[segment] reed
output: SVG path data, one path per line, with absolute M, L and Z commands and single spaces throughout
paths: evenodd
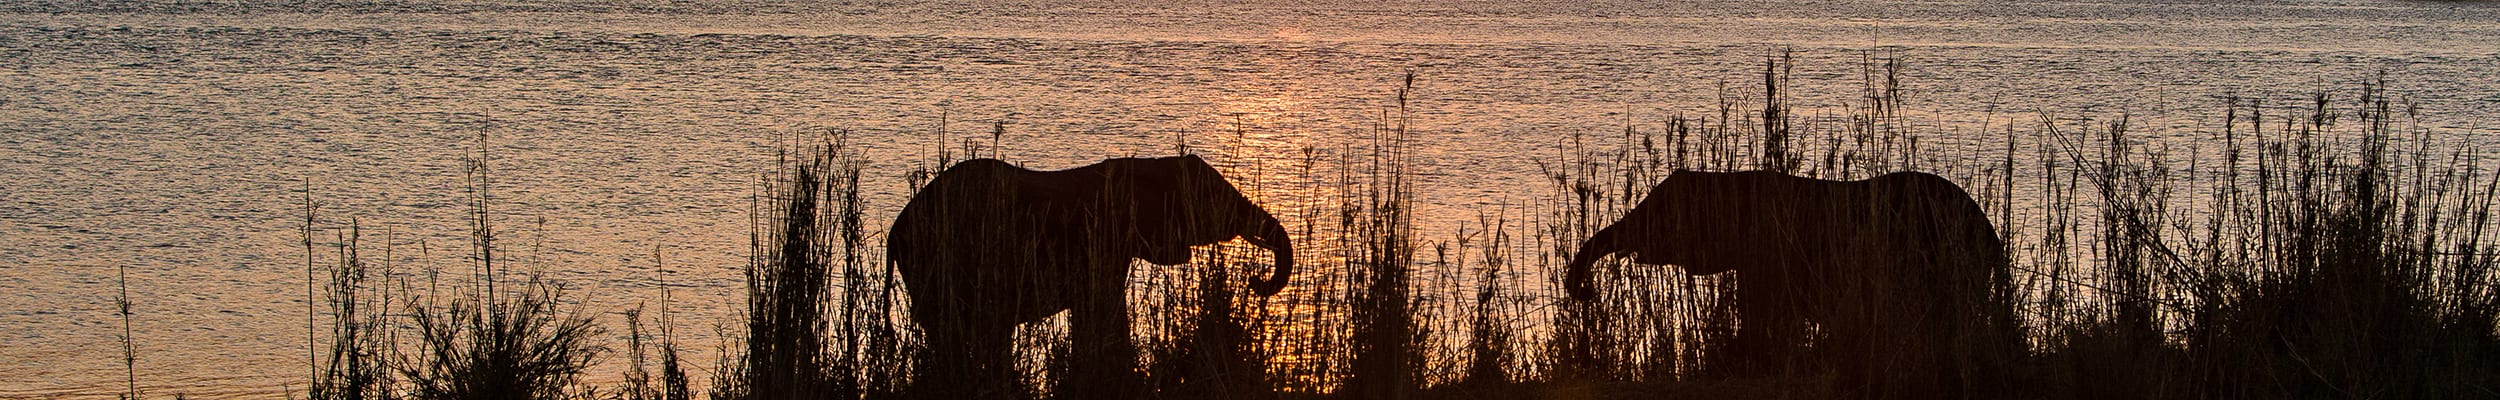
M 1414 75 L 1409 72 L 1397 92 L 1395 114 L 1384 113 L 1383 122 L 1373 130 L 1363 186 L 1349 188 L 1360 195 L 1360 202 L 1347 208 L 1355 245 L 1347 269 L 1352 272 L 1348 314 L 1351 369 L 1340 392 L 1363 398 L 1386 399 L 1409 398 L 1426 379 L 1422 376 L 1430 331 L 1416 321 L 1418 299 L 1412 296 L 1411 276 L 1415 263 L 1416 241 L 1412 219 L 1412 190 L 1407 181 L 1410 170 L 1408 101 L 1414 87 Z
M 2163 152 L 2126 149 L 2123 119 L 2098 132 L 2108 137 L 2107 160 L 2156 159 L 2145 167 L 2105 166 L 2084 178 L 2103 188 L 2105 257 L 2122 262 L 2103 267 L 2101 280 L 2116 294 L 2097 308 L 2105 317 L 2086 321 L 2078 344 L 2050 352 L 2075 359 L 2078 380 L 2095 375 L 2093 357 L 2129 358 L 2105 361 L 2157 366 L 2162 375 L 2121 377 L 2119 388 L 2162 397 L 2362 397 L 2465 398 L 2491 395 L 2492 363 L 2491 243 L 2483 239 L 2493 178 L 2469 152 L 2433 153 L 2431 131 L 2405 128 L 2399 101 L 2386 95 L 2383 80 L 2365 81 L 2346 108 L 2335 106 L 2338 96 L 2320 93 L 2271 121 L 2260 101 L 2232 99 L 2218 142 L 2224 143 L 2218 167 L 2161 172 Z M 2175 197 L 2201 201 L 2202 214 L 2171 211 L 2164 202 Z M 2182 181 L 2213 186 L 2199 190 L 2176 190 Z M 2164 173 L 2191 173 L 2190 179 L 2165 179 Z M 2168 194 L 2181 191 L 2203 194 L 2199 198 Z
M 1261 310 L 1243 302 L 1245 291 L 1233 282 L 1231 271 L 1236 265 L 1251 262 L 1239 250 L 1224 246 L 1213 246 L 1192 259 L 1205 266 L 1151 267 L 1145 285 L 1152 291 L 1146 304 L 1165 305 L 1169 307 L 1145 307 L 1133 317 L 1143 319 L 1149 327 L 1140 330 L 1139 338 L 1146 356 L 1152 361 L 1144 366 L 1151 392 L 1160 397 L 1228 399 L 1276 399 L 1276 386 L 1266 377 L 1271 350 L 1253 335 L 1267 328 Z
M 1312 255 L 1282 295 L 1248 299 L 1229 271 L 1257 259 L 1228 244 L 1201 249 L 1193 266 L 1148 267 L 1129 291 L 1142 360 L 1072 359 L 1064 319 L 1018 328 L 1016 382 L 976 382 L 967 377 L 913 377 L 923 329 L 907 319 L 896 272 L 873 252 L 884 244 L 874 228 L 863 226 L 862 175 L 868 158 L 840 132 L 793 138 L 755 201 L 744 320 L 734 326 L 708 393 L 714 399 L 918 398 L 948 387 L 1006 387 L 1013 398 L 1057 398 L 1072 368 L 1138 364 L 1146 396 L 1185 398 L 1515 398 L 1677 393 L 1739 397 L 1882 397 L 1839 389 L 1852 373 L 1878 380 L 1951 375 L 1965 398 L 2488 398 L 2500 384 L 2500 278 L 2489 228 L 2500 181 L 2471 149 L 2435 150 L 2445 134 L 2411 125 L 2407 105 L 2376 79 L 2349 95 L 2317 94 L 2288 107 L 2255 99 L 2226 100 L 2221 124 L 2194 132 L 2142 132 L 2131 117 L 2039 119 L 1957 132 L 1909 117 L 1901 57 L 1867 55 L 1861 94 L 1837 115 L 1812 115 L 1792 104 L 1791 55 L 1768 57 L 1759 89 L 1722 89 L 1715 111 L 1638 120 L 1626 113 L 1619 134 L 1569 135 L 1562 149 L 1540 165 L 1545 195 L 1486 211 L 1445 241 L 1416 234 L 1412 109 L 1426 103 L 1408 74 L 1367 138 L 1305 149 L 1298 174 L 1316 186 L 1280 190 L 1335 194 L 1269 208 L 1299 225 L 1294 240 Z M 1813 321 L 1800 328 L 1802 343 L 1748 343 L 1735 332 L 1750 321 L 1735 306 L 1742 273 L 1694 277 L 1677 267 L 1602 260 L 1594 302 L 1561 301 L 1561 267 L 1581 241 L 1629 211 L 1652 184 L 1683 170 L 1772 170 L 1825 179 L 1861 179 L 1906 169 L 1937 172 L 1971 190 L 2003 239 L 2012 274 L 1987 285 L 1984 304 L 1952 304 L 1979 329 L 1887 346 L 1833 335 L 1830 325 L 1879 326 L 1888 339 L 1935 333 L 1934 321 Z M 369 283 L 351 223 L 329 277 L 332 348 L 313 376 L 315 398 L 550 398 L 590 392 L 576 377 L 601 349 L 590 319 L 556 308 L 561 290 L 537 278 L 501 280 L 482 152 L 471 168 L 474 288 L 421 296 Z M 640 311 L 626 312 L 628 370 L 614 399 L 682 399 L 694 395 L 679 367 L 663 300 L 659 345 L 648 347 Z M 914 188 L 959 155 L 983 154 L 980 141 L 949 142 L 941 122 L 936 156 L 906 176 Z M 1924 137 L 2001 135 L 2004 151 L 1936 154 L 1920 144 Z M 1796 295 L 1869 300 L 1853 310 L 1904 310 L 1931 305 L 1906 299 L 1837 291 Z M 1879 282 L 1867 290 L 1902 290 L 1917 272 L 1868 269 L 1843 278 Z M 405 314 L 418 351 L 400 355 L 388 320 Z M 1868 371 L 1840 371 L 1845 356 L 1905 360 Z M 1809 207 L 1800 200 L 1774 199 L 1762 207 Z M 993 124 L 991 147 L 999 146 L 1005 125 Z M 659 358 L 658 384 L 643 363 Z M 314 272 L 308 219 L 307 275 Z
M 1920 128 L 1899 116 L 1898 60 L 1870 66 L 1867 102 L 1843 124 L 1784 122 L 1779 60 L 1766 69 L 1762 113 L 1732 110 L 1724 100 L 1719 116 L 1761 115 L 1764 120 L 1671 117 L 1653 136 L 1627 128 L 1617 151 L 1583 151 L 1581 137 L 1546 170 L 1552 190 L 1537 237 L 1546 244 L 1574 243 L 1637 200 L 1628 196 L 1672 169 L 1793 168 L 1797 174 L 1847 180 L 1904 168 L 1925 168 L 1960 176 L 1996 216 L 2018 271 L 1984 315 L 2006 329 L 1952 342 L 1948 352 L 2013 348 L 2020 359 L 1993 361 L 2003 367 L 1971 390 L 2011 397 L 2298 397 L 2390 394 L 2437 399 L 2488 395 L 2492 333 L 2489 242 L 2481 238 L 2493 179 L 2479 170 L 2471 153 L 2431 154 L 2431 132 L 2402 130 L 2401 114 L 2380 83 L 2363 84 L 2358 107 L 2335 111 L 2321 94 L 2295 116 L 2248 122 L 2269 109 L 2234 100 L 2215 149 L 2142 148 L 2124 116 L 2075 128 L 2047 118 L 2029 134 L 2050 139 L 2022 149 L 2020 128 L 2005 126 L 2006 150 L 1997 161 L 1918 155 Z M 1694 384 L 1727 377 L 1729 327 L 1742 321 L 1728 305 L 1725 277 L 1689 277 L 1636 265 L 1601 265 L 1612 286 L 1586 307 L 1553 306 L 1546 344 L 1531 361 L 1540 373 L 1519 385 L 1578 391 L 1578 381 Z M 1783 380 L 1814 382 L 1829 361 L 1810 358 L 1783 362 Z M 1796 154 L 1817 137 L 1828 139 L 1819 166 Z M 1570 251 L 1556 244 L 1545 254 L 1547 266 Z M 2039 219 L 2012 224 L 2018 205 Z M 2220 166 L 2203 156 L 2228 155 Z
M 534 269 L 515 278 L 507 277 L 491 209 L 493 185 L 485 134 L 478 135 L 478 151 L 469 156 L 464 170 L 468 183 L 471 250 L 471 288 L 409 296 L 405 302 L 418 350 L 395 364 L 406 383 L 404 397 L 415 399 L 554 399 L 584 396 L 591 389 L 580 385 L 579 377 L 605 348 L 592 340 L 603 332 L 581 309 L 563 309 L 564 291 L 559 284 L 546 280 Z
M 2493 374 L 2493 275 L 2485 231 L 2495 181 L 2467 153 L 2431 154 L 2432 132 L 2403 129 L 2401 110 L 2376 82 L 2364 86 L 2357 106 L 2337 111 L 2324 102 L 2273 120 L 2254 116 L 2281 111 L 2234 100 L 2217 135 L 2194 148 L 2149 146 L 2127 116 L 2095 121 L 2041 117 L 2036 125 L 1989 125 L 1976 132 L 1949 132 L 1906 116 L 1901 58 L 1868 56 L 1862 97 L 1840 116 L 1802 116 L 1789 104 L 1789 57 L 1775 56 L 1765 64 L 1760 97 L 1725 90 L 1714 114 L 1668 116 L 1651 125 L 1626 120 L 1618 137 L 1575 137 L 1543 167 L 1549 196 L 1489 215 L 1449 242 L 1415 237 L 1405 145 L 1410 85 L 1370 142 L 1305 154 L 1304 176 L 1334 174 L 1335 200 L 1289 206 L 1305 223 L 1302 242 L 1335 250 L 1341 265 L 1320 265 L 1278 304 L 1244 309 L 1217 290 L 1221 277 L 1160 281 L 1177 301 L 1147 339 L 1186 337 L 1152 354 L 1156 360 L 1206 360 L 1203 354 L 1245 346 L 1269 361 L 1267 382 L 1286 396 L 1377 398 L 1457 398 L 1591 395 L 1612 392 L 1694 391 L 1742 396 L 1827 396 L 1838 351 L 1869 351 L 1923 363 L 1861 372 L 1880 379 L 1931 375 L 1946 367 L 1965 395 L 1999 398 L 2397 396 L 2447 398 L 2487 395 Z M 1736 275 L 1692 276 L 1670 266 L 1600 263 L 1601 291 L 1594 303 L 1557 302 L 1558 267 L 1580 241 L 1633 206 L 1649 185 L 1680 169 L 1725 170 L 1771 169 L 1826 179 L 1859 179 L 1901 170 L 1930 170 L 1962 182 L 1992 215 L 2013 271 L 1967 312 L 1980 327 L 1955 337 L 1889 348 L 1843 346 L 1812 335 L 1790 358 L 1759 360 L 1733 334 L 1746 320 L 1734 307 Z M 2004 134 L 2003 153 L 1937 156 L 1921 145 L 1925 136 Z M 1204 370 L 1159 364 L 1149 369 L 1173 395 Z M 1907 282 L 1907 272 L 1871 270 L 1847 279 Z M 1918 302 L 1879 297 L 1867 310 L 1922 308 Z M 1290 335 L 1256 331 L 1304 326 Z
M 1158 398 L 1246 399 L 1275 399 L 1286 381 L 1270 377 L 1276 366 L 1268 362 L 1280 354 L 1275 342 L 1257 334 L 1269 331 L 1276 318 L 1266 306 L 1274 298 L 1245 296 L 1250 292 L 1233 280 L 1233 270 L 1257 271 L 1254 265 L 1272 267 L 1273 260 L 1263 260 L 1258 256 L 1267 252 L 1237 241 L 1209 246 L 1196 254 L 1189 265 L 1169 266 L 1134 263 L 1145 269 L 1140 283 L 1145 287 L 1132 297 L 1132 316 L 1145 324 L 1135 332 L 1147 362 L 1142 369 L 1150 384 L 1146 392 Z M 1218 164 L 1219 171 L 1227 177 L 1256 176 L 1256 171 L 1242 171 L 1243 166 Z M 1263 182 L 1248 181 L 1235 188 L 1256 199 Z M 1237 123 L 1231 144 L 1239 145 L 1247 132 Z M 1176 152 L 1189 155 L 1192 150 L 1183 142 L 1176 146 Z
M 748 309 L 742 345 L 717 373 L 711 395 L 715 399 L 861 398 L 891 396 L 904 391 L 912 352 L 896 319 L 899 284 L 892 270 L 868 259 L 867 229 L 862 226 L 859 178 L 864 162 L 848 145 L 846 132 L 834 131 L 820 137 L 796 135 L 777 163 L 779 171 L 767 177 L 753 239 L 754 255 L 746 269 Z
M 390 303 L 386 285 L 372 283 L 375 277 L 389 277 L 388 256 L 382 256 L 382 267 L 378 272 L 362 252 L 361 225 L 351 221 L 346 229 L 337 233 L 335 263 L 331 268 L 324 304 L 329 308 L 331 319 L 329 334 L 331 342 L 323 364 L 316 364 L 317 378 L 308 388 L 307 397 L 313 399 L 390 399 L 398 396 L 392 361 L 396 343 L 390 327 Z
M 661 325 L 658 332 L 649 332 L 644 330 L 641 316 L 643 309 L 639 306 L 622 312 L 627 326 L 627 365 L 618 388 L 607 397 L 619 400 L 686 400 L 694 397 L 680 362 L 677 347 L 670 334 L 666 318 L 660 318 L 655 321 Z M 656 336 L 659 340 L 655 343 L 646 342 L 645 336 Z M 658 370 L 655 376 L 652 366 L 655 362 Z
M 581 310 L 558 307 L 567 301 L 559 284 L 542 279 L 535 268 L 516 277 L 502 272 L 510 259 L 502 256 L 490 210 L 492 182 L 485 136 L 481 134 L 464 170 L 468 185 L 471 256 L 469 287 L 444 290 L 437 284 L 438 271 L 428 268 L 425 292 L 416 292 L 393 271 L 392 236 L 387 229 L 380 257 L 366 254 L 361 222 L 351 219 L 341 228 L 319 228 L 320 217 L 307 187 L 303 232 L 307 286 L 307 399 L 544 399 L 589 397 L 598 390 L 582 383 L 579 376 L 605 348 L 593 340 L 602 330 Z M 319 352 L 322 309 L 327 306 L 328 352 Z M 317 250 L 326 244 L 334 254 L 324 266 Z M 335 238 L 327 242 L 315 241 L 317 231 L 329 231 Z M 312 279 L 326 270 L 329 279 L 320 283 Z
M 116 315 L 120 320 L 123 328 L 117 338 L 121 346 L 121 361 L 125 370 L 125 392 L 120 395 L 122 399 L 137 400 L 141 397 L 137 385 L 136 372 L 137 348 L 132 326 L 133 314 L 128 288 L 128 264 L 116 264 L 117 277 L 116 282 L 117 290 L 114 300 Z

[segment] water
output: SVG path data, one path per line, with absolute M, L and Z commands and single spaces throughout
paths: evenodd
M 0 248 L 0 397 L 105 397 L 121 391 L 114 267 L 129 266 L 142 388 L 151 394 L 270 397 L 304 381 L 302 206 L 309 187 L 325 228 L 362 224 L 370 256 L 386 241 L 402 274 L 432 266 L 457 274 L 464 249 L 461 162 L 480 132 L 487 137 L 505 239 L 598 312 L 654 300 L 664 278 L 674 294 L 682 341 L 704 350 L 714 343 L 711 326 L 734 316 L 750 197 L 780 144 L 796 133 L 843 128 L 868 158 L 870 219 L 881 222 L 906 195 L 902 175 L 933 158 L 941 125 L 954 145 L 968 137 L 998 156 L 1038 168 L 1066 168 L 1110 156 L 1171 154 L 1180 142 L 1236 170 L 1238 182 L 1272 205 L 1327 195 L 1271 189 L 1309 185 L 1290 174 L 1307 146 L 1326 155 L 1366 136 L 1394 101 L 1400 75 L 1412 70 L 1419 212 L 1426 237 L 1445 235 L 1478 210 L 1544 195 L 1537 164 L 1561 153 L 1572 135 L 1600 137 L 1714 109 L 1722 89 L 1751 94 L 1765 56 L 1795 49 L 1797 102 L 1809 114 L 1837 115 L 1859 92 L 1862 56 L 1904 57 L 1912 116 L 1951 133 L 2050 116 L 2136 115 L 2159 138 L 2218 120 L 2222 96 L 2269 97 L 2284 105 L 2315 90 L 2349 91 L 2381 70 L 2419 107 L 2423 127 L 2461 135 L 2452 148 L 2489 136 L 2500 90 L 2500 9 L 2481 3 L 2349 1 L 2143 2 L 1708 2 L 1662 6 L 1630 3 L 1454 2 L 1391 6 L 1304 1 L 1233 4 L 681 1 L 414 1 L 394 2 L 19 1 L 0 7 Z M 1946 157 L 1986 157 L 1987 136 L 1931 138 Z M 656 245 L 671 268 L 663 279 L 649 256 Z

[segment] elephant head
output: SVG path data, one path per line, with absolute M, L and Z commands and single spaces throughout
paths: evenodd
M 1251 288 L 1259 295 L 1272 295 L 1284 286 L 1293 266 L 1291 242 L 1287 231 L 1275 217 L 1245 197 L 1215 169 L 1198 155 L 1134 160 L 1120 170 L 1129 176 L 1125 189 L 1135 191 L 1123 197 L 1136 202 L 1127 222 L 1134 233 L 1136 257 L 1159 265 L 1175 265 L 1190 262 L 1190 247 L 1223 242 L 1237 237 L 1274 253 L 1274 269 L 1270 277 L 1253 281 Z
M 1566 266 L 1565 287 L 1574 300 L 1588 300 L 1596 294 L 1590 279 L 1592 265 L 1602 257 L 1630 253 L 1637 257 L 1633 261 L 1644 264 L 1677 264 L 1693 275 L 1711 275 L 1733 270 L 1734 249 L 1748 247 L 1740 243 L 1720 243 L 1734 238 L 1743 215 L 1764 192 L 1759 179 L 1744 179 L 1741 173 L 1715 173 L 1677 170 L 1650 191 L 1644 199 L 1620 220 L 1590 235 Z

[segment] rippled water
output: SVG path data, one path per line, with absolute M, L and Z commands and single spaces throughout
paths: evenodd
M 845 128 L 869 158 L 870 219 L 882 220 L 905 196 L 901 175 L 933 156 L 939 128 L 985 145 L 999 126 L 997 156 L 1041 168 L 1070 167 L 1108 156 L 1169 154 L 1179 142 L 1237 169 L 1242 186 L 1301 186 L 1286 174 L 1307 146 L 1325 153 L 1365 136 L 1391 105 L 1402 73 L 1418 73 L 1412 103 L 1423 230 L 1440 234 L 1479 209 L 1542 195 L 1537 163 L 1560 153 L 1571 135 L 1604 135 L 1714 108 L 1722 90 L 1755 86 L 1764 57 L 1795 48 L 1797 105 L 1827 115 L 1859 93 L 1861 59 L 1870 51 L 1904 57 L 1912 116 L 1952 132 L 2018 117 L 2135 115 L 2178 132 L 2217 119 L 2222 95 L 2292 98 L 2321 90 L 2343 90 L 2381 70 L 2419 106 L 2424 126 L 2476 138 L 2490 134 L 2500 98 L 2500 7 L 2479 3 L 2354 1 L 2126 2 L 1706 2 L 1668 5 L 1598 2 L 1456 2 L 1386 6 L 1363 2 L 1269 2 L 1253 4 L 701 1 L 403 1 L 213 2 L 31 1 L 0 3 L 0 396 L 107 396 L 120 390 L 114 266 L 129 266 L 141 380 L 151 394 L 270 396 L 303 380 L 302 202 L 308 187 L 329 227 L 359 221 L 369 243 L 390 242 L 403 271 L 461 265 L 461 158 L 479 132 L 488 135 L 507 236 L 600 311 L 657 298 L 652 247 L 667 255 L 686 341 L 708 349 L 712 322 L 730 320 L 746 236 L 749 195 L 792 133 Z M 1977 149 L 1991 138 L 1940 137 L 1940 149 Z M 1271 204 L 1319 194 L 1257 189 Z

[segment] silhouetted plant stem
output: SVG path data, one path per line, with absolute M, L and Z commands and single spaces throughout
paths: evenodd
M 136 385 L 135 371 L 136 359 L 135 337 L 132 325 L 133 314 L 128 289 L 128 263 L 116 263 L 118 291 L 115 300 L 117 314 L 124 328 L 119 338 L 121 343 L 122 351 L 121 360 L 125 366 L 126 390 L 124 395 L 126 399 L 137 400 L 141 397 Z

